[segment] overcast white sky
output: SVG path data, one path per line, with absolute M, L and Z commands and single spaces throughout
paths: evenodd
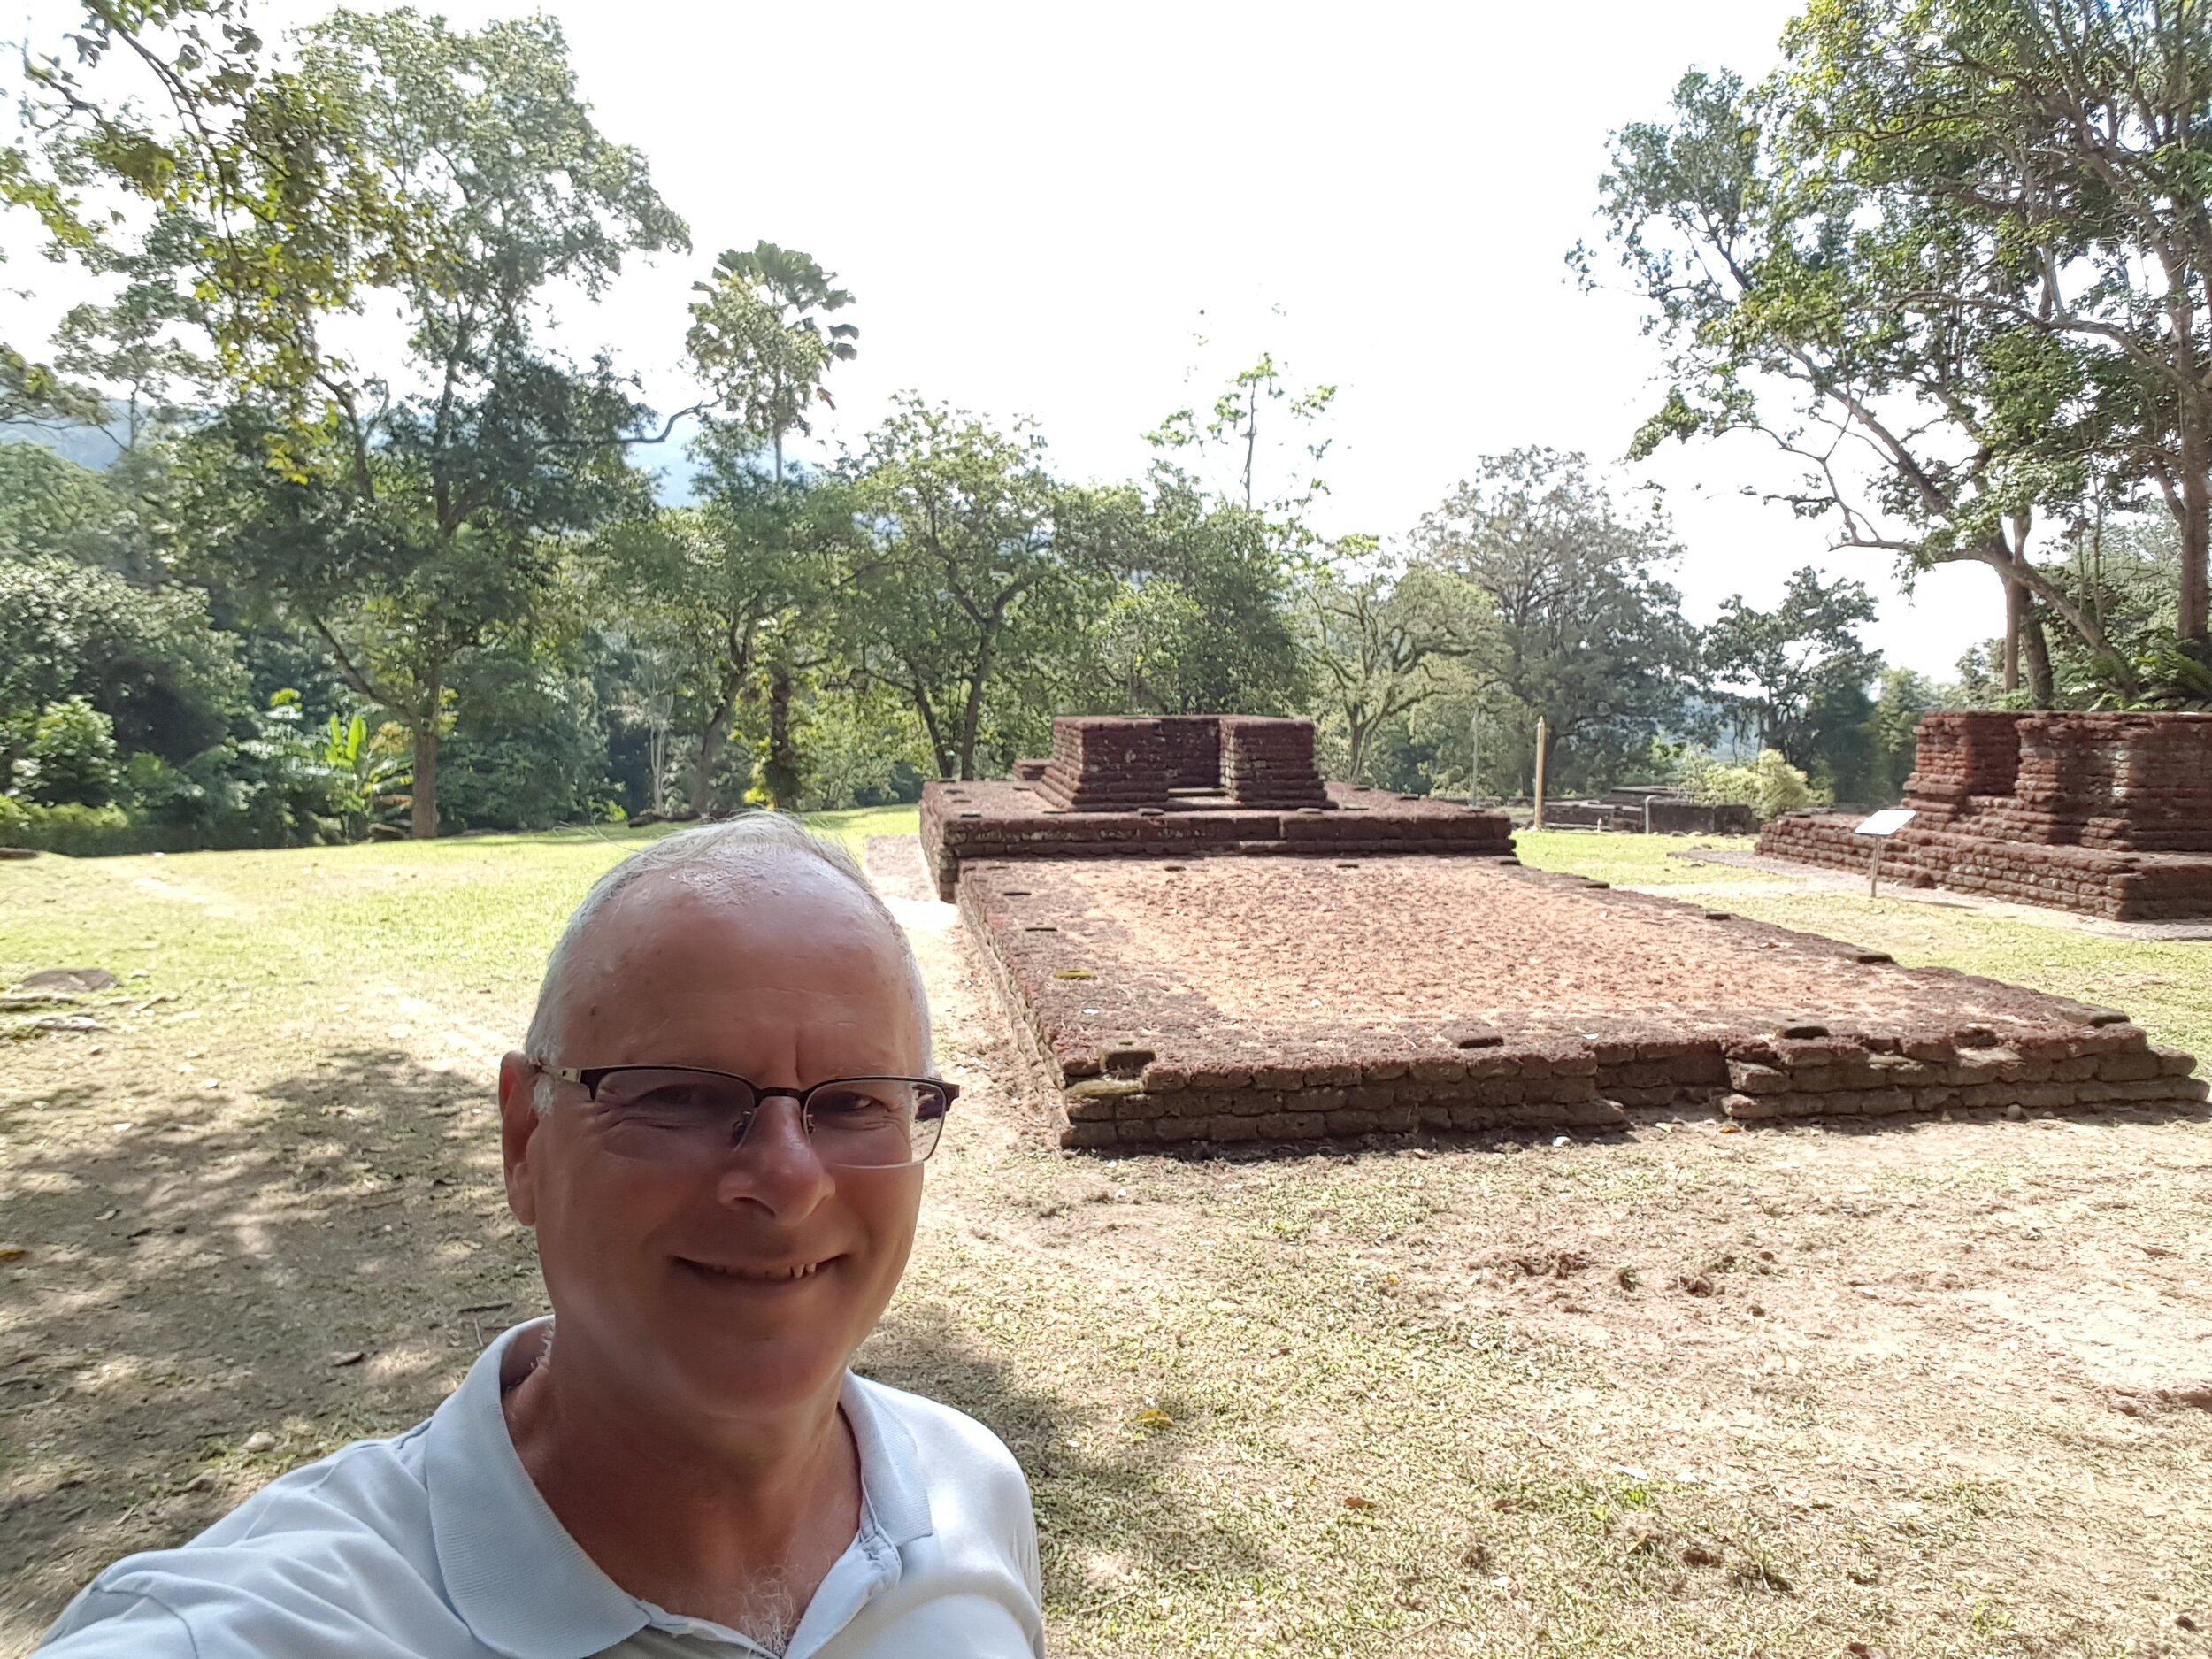
M 765 238 L 811 251 L 856 294 L 861 356 L 832 377 L 840 411 L 824 435 L 856 442 L 895 391 L 909 388 L 998 417 L 1035 417 L 1069 476 L 1127 477 L 1148 462 L 1141 434 L 1264 348 L 1299 380 L 1339 386 L 1322 528 L 1394 535 L 1410 528 L 1485 453 L 1546 443 L 1613 465 L 1655 396 L 1656 358 L 1628 295 L 1579 292 L 1563 256 L 1587 236 L 1609 129 L 1657 113 L 1688 65 L 1764 72 L 1789 6 L 1776 0 L 1592 0 L 1568 5 L 1034 4 L 759 4 L 751 0 L 553 3 L 603 131 L 647 152 L 662 193 L 692 224 L 695 255 L 630 272 L 607 303 L 567 320 L 563 343 L 577 356 L 608 343 L 664 409 L 689 401 L 678 359 L 688 288 L 721 249 Z M 1908 599 L 1879 556 L 1828 553 L 1825 531 L 1740 493 L 1787 481 L 1759 441 L 1750 436 L 1666 451 L 1632 473 L 1661 484 L 1687 553 L 1674 574 L 1701 622 L 1732 592 L 1767 603 L 1806 562 L 1865 579 L 1884 602 L 1872 640 L 1895 661 L 1940 674 L 2001 624 L 1998 584 L 1978 568 L 1937 572 Z M 326 7 L 262 0 L 262 25 L 308 21 Z M 528 8 L 464 3 L 442 9 L 464 25 Z M 17 263 L 8 280 L 53 284 L 58 271 Z

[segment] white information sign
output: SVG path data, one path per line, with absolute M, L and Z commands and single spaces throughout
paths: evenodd
M 1888 837 L 1913 819 L 1916 813 L 1912 810 L 1898 808 L 1881 810 L 1868 817 L 1855 828 L 1854 834 L 1872 837 Z

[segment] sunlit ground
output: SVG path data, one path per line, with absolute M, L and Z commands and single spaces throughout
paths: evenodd
M 1013 1069 L 949 907 L 907 907 L 941 1011 L 940 1058 L 967 1088 L 937 1161 L 913 1271 L 864 1368 L 974 1411 L 1015 1447 L 1036 1487 L 1055 1651 L 1087 1655 L 1729 1654 L 2073 1655 L 2198 1651 L 2180 1617 L 2212 1627 L 2211 1410 L 2212 1262 L 2203 1240 L 2212 1141 L 2196 1114 L 1723 1132 L 1701 1113 L 1597 1141 L 1455 1143 L 1207 1162 L 1064 1157 L 1008 1087 Z M 122 987 L 63 1010 L 105 1027 L 0 1042 L 0 1648 L 21 1652 L 74 1586 L 118 1554 L 186 1537 L 272 1475 L 359 1434 L 394 1432 L 433 1407 L 485 1337 L 541 1306 L 527 1238 L 504 1215 L 491 1130 L 489 1066 L 522 1028 L 548 943 L 581 890 L 639 834 L 625 832 L 0 866 L 0 982 L 43 965 L 106 965 Z M 2129 1008 L 2161 1039 L 2212 1052 L 2212 946 L 2137 944 L 1900 899 L 1875 901 L 1667 857 L 1685 842 L 1562 833 L 1523 837 L 1526 860 L 1632 884 L 1727 892 L 1730 910 Z M 846 834 L 911 830 L 911 810 L 838 816 Z

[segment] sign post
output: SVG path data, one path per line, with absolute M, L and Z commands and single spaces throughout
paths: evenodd
M 1548 729 L 1546 718 L 1540 714 L 1536 725 L 1534 772 L 1533 827 L 1539 830 L 1544 828 L 1546 794 L 1546 772 Z
M 1916 817 L 1914 810 L 1898 808 L 1881 810 L 1870 816 L 1855 827 L 1854 835 L 1869 837 L 1873 845 L 1870 865 L 1870 898 L 1878 897 L 1878 884 L 1881 863 L 1887 839 Z

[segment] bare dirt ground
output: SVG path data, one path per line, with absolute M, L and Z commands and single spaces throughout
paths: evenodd
M 1087 1655 L 2175 1655 L 2207 1652 L 2211 1617 L 2212 1129 L 2195 1113 L 1739 1131 L 1702 1118 L 1559 1147 L 1547 1140 L 1201 1161 L 1062 1156 L 1004 1080 L 1019 1075 L 953 909 L 924 895 L 918 863 L 894 902 L 918 945 L 938 1009 L 940 1063 L 966 1090 L 936 1162 L 913 1271 L 863 1368 L 969 1409 L 1009 1440 L 1036 1486 L 1055 1651 Z M 21 1653 L 73 1588 L 117 1554 L 186 1537 L 274 1473 L 359 1434 L 396 1432 L 433 1407 L 491 1331 L 541 1306 L 528 1243 L 500 1203 L 487 1081 L 491 1061 L 521 1028 L 543 950 L 566 907 L 618 848 L 522 842 L 0 866 L 0 975 L 96 960 L 127 977 L 80 1010 L 108 1029 L 43 1034 L 0 1048 L 0 1651 Z
M 1050 1027 L 1072 1045 L 1141 1029 L 1178 1062 L 1247 1038 L 1275 1045 L 1294 1065 L 1305 1042 L 1442 1043 L 1471 1025 L 1517 1038 L 1631 1030 L 1664 1038 L 1759 1034 L 1808 1018 L 1856 1032 L 1943 1031 L 1979 1023 L 2001 1036 L 2078 1031 L 2050 996 L 1999 983 L 1930 972 L 1716 910 L 1471 858 L 1409 856 L 1356 859 L 1207 857 L 1179 863 L 1060 859 L 995 864 L 969 877 L 998 896 L 1006 949 L 1053 964 L 1033 992 Z

